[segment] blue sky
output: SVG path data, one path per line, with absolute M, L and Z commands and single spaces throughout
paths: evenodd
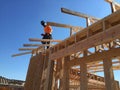
M 61 7 L 68 8 L 68 9 L 84 13 L 94 16 L 98 18 L 102 18 L 110 14 L 111 12 L 109 4 L 102 0 L 57 0 L 0 0 L 0 76 L 2 76 L 13 79 L 25 80 L 29 62 L 31 55 L 28 55 L 12 58 L 11 55 L 16 53 L 20 53 L 21 52 L 17 49 L 23 47 L 23 44 L 30 43 L 32 43 L 27 40 L 30 38 L 41 38 L 40 34 L 43 33 L 43 28 L 40 24 L 41 19 L 42 20 L 54 22 L 58 22 L 60 23 L 74 25 L 79 26 L 86 27 L 85 23 L 85 19 L 78 17 L 62 13 L 61 13 L 60 9 Z M 59 28 L 53 27 L 53 38 L 56 39 L 62 40 L 69 36 L 69 29 Z M 115 73 L 116 74 L 115 77 L 116 78 L 118 79 L 118 75 Z M 119 0 L 117 1 L 120 2 Z

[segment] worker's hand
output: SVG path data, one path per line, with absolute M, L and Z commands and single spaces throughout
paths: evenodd
M 41 36 L 44 36 L 44 34 L 41 34 Z

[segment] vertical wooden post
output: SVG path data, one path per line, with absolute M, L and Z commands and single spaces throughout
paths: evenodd
M 87 64 L 83 61 L 81 65 L 80 66 L 80 72 L 81 70 L 80 75 L 80 90 L 88 90 L 88 84 L 87 71 Z
M 87 27 L 91 24 L 89 18 L 86 18 L 86 27 Z
M 25 90 L 33 90 L 34 86 L 33 88 L 34 77 L 35 78 L 36 69 L 38 64 L 38 60 L 36 56 L 32 56 L 34 57 L 31 57 L 29 66 L 26 79 L 25 86 L 24 85 Z
M 52 84 L 53 78 L 54 66 L 54 61 L 52 60 L 48 60 L 48 64 L 47 75 L 45 85 L 45 89 L 43 90 L 52 90 Z M 51 51 L 50 50 L 50 52 L 51 52 Z
M 61 61 L 62 62 L 61 58 L 57 60 L 56 69 L 55 82 L 55 86 L 54 90 L 58 90 L 59 89 L 58 84 L 60 85 L 60 83 L 58 83 L 58 80 L 60 80 L 60 76 L 61 72 L 60 71 L 62 67 Z
M 115 86 L 114 83 L 115 85 L 114 80 L 114 76 L 112 66 L 112 60 L 110 59 L 105 59 L 103 60 L 104 70 L 105 82 L 106 90 L 115 90 Z
M 42 65 L 43 69 L 41 81 L 40 88 L 39 90 L 44 90 L 46 83 L 47 71 L 48 64 L 49 56 L 49 52 L 46 52 L 44 56 L 43 54 L 43 61 L 44 59 L 43 63 L 43 67 Z
M 41 53 L 38 55 L 37 56 L 38 61 L 39 59 L 38 64 L 36 70 L 34 81 L 34 90 L 40 90 L 40 88 L 42 77 L 43 70 L 44 60 L 42 53 Z
M 45 83 L 46 87 L 45 85 L 45 90 L 52 90 L 52 86 L 53 74 L 54 62 L 55 61 L 49 60 L 48 64 L 48 68 L 46 80 L 46 85 Z
M 70 37 L 72 34 L 72 28 L 70 28 Z
M 119 83 L 119 81 L 115 81 L 115 90 L 120 90 Z
M 70 68 L 68 63 L 70 60 L 70 56 L 66 56 L 64 59 L 64 61 L 63 65 L 64 63 L 63 68 L 63 90 L 69 90 L 69 78 Z
M 114 2 L 110 3 L 111 7 L 112 14 L 113 13 L 116 11 L 114 3 L 112 3 Z
M 80 90 L 87 90 L 88 88 L 88 84 L 87 71 L 87 65 L 83 60 L 82 63 L 80 66 L 80 72 L 81 70 L 80 75 Z M 86 18 L 86 26 L 88 27 L 90 24 L 89 18 Z M 84 51 L 84 57 L 88 56 L 87 55 L 87 51 L 88 50 Z M 89 37 L 89 32 L 91 31 L 88 31 L 87 37 Z

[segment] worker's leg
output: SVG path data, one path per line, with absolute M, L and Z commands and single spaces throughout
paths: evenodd
M 47 42 L 47 44 L 50 44 L 50 42 Z M 49 47 L 50 46 L 47 46 L 47 50 Z
M 45 44 L 47 42 L 41 41 L 42 44 Z M 42 39 L 46 39 L 46 38 L 45 34 Z

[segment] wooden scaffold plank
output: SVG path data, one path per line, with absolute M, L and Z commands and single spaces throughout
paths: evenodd
M 65 13 L 77 16 L 85 18 L 90 18 L 94 20 L 98 20 L 100 19 L 92 16 L 91 16 L 78 12 L 70 10 L 65 8 L 61 8 L 61 11 Z
M 31 54 L 33 52 L 29 51 L 31 52 L 26 52 L 15 54 L 12 55 L 12 57 L 21 56 L 22 55 Z
M 114 84 L 115 80 L 114 82 L 114 76 L 112 66 L 112 59 L 108 58 L 107 58 L 103 60 L 104 67 L 104 71 L 105 79 L 106 90 L 116 90 L 115 87 L 115 82 Z M 109 60 L 108 61 L 108 59 L 109 59 Z
M 33 38 L 29 38 L 29 41 L 42 42 L 40 41 L 46 42 L 50 42 L 48 41 L 53 42 L 61 42 L 61 40 L 57 40 L 49 39 L 45 39 Z

